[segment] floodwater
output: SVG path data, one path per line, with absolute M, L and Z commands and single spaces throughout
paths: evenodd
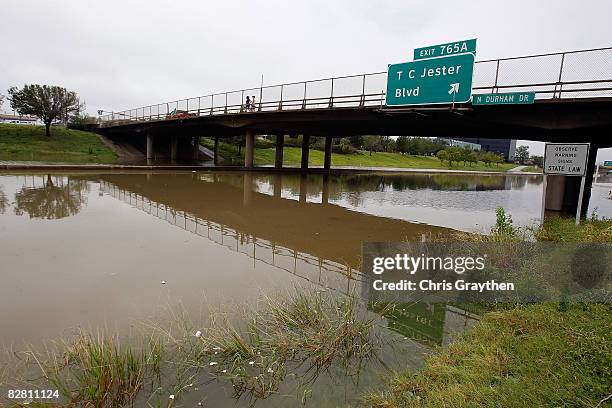
M 412 175 L 373 174 L 302 177 L 290 174 L 188 172 L 158 173 L 0 174 L 0 345 L 14 349 L 68 336 L 79 330 L 128 333 L 143 322 L 159 321 L 181 309 L 204 328 L 210 314 L 256 304 L 264 295 L 274 295 L 299 286 L 320 288 L 343 295 L 356 294 L 368 303 L 368 282 L 359 272 L 362 241 L 422 240 L 423 235 L 447 234 L 453 230 L 487 231 L 495 221 L 495 209 L 503 206 L 520 226 L 539 222 L 542 176 L 482 176 L 418 174 Z M 407 341 L 396 362 L 402 366 L 420 367 L 424 353 L 434 344 L 448 344 L 457 330 L 472 325 L 475 317 L 449 307 L 435 310 L 428 306 L 416 308 L 397 325 L 392 316 L 382 320 L 381 329 Z M 594 186 L 592 206 L 600 216 L 612 216 L 612 201 L 605 186 Z M 359 394 L 360 388 L 344 384 L 326 403 L 332 406 L 343 405 Z M 207 400 L 221 404 L 232 396 L 218 391 Z M 286 399 L 271 399 L 262 406 L 286 406 Z M 363 379 L 369 387 L 383 376 L 379 373 Z M 322 406 L 315 396 L 311 406 Z

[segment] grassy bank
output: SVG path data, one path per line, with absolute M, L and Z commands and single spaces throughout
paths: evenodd
M 610 393 L 612 356 L 609 337 L 612 315 L 609 306 L 593 305 L 586 307 L 575 305 L 561 313 L 556 305 L 541 304 L 521 307 L 508 311 L 489 313 L 463 340 L 444 349 L 441 353 L 429 358 L 425 369 L 417 373 L 405 373 L 392 379 L 387 390 L 370 394 L 365 397 L 365 405 L 375 407 L 545 407 L 578 406 L 593 407 Z
M 482 320 L 458 342 L 453 344 L 427 359 L 425 368 L 421 371 L 400 373 L 391 378 L 386 388 L 366 395 L 363 400 L 363 406 L 381 408 L 410 407 L 594 407 L 610 396 L 612 380 L 612 344 L 609 334 L 612 329 L 612 310 L 609 304 L 593 304 L 557 302 L 514 306 L 508 305 L 490 305 L 496 310 L 485 314 Z M 459 233 L 450 240 L 499 243 L 521 241 L 529 236 L 541 241 L 585 243 L 612 243 L 612 220 L 586 220 L 576 227 L 573 219 L 551 218 L 541 227 L 530 230 L 522 230 L 513 227 L 511 218 L 498 208 L 496 225 L 488 236 Z
M 50 137 L 46 137 L 44 126 L 19 125 L 11 124 L 0 124 L 0 160 L 15 161 L 36 161 L 82 163 L 114 163 L 117 157 L 113 151 L 101 142 L 96 134 L 90 132 L 68 129 L 62 126 L 52 126 Z
M 463 165 L 463 163 L 456 163 L 450 168 L 446 162 L 441 162 L 438 158 L 431 156 L 425 156 L 403 155 L 399 153 L 373 152 L 370 156 L 369 152 L 361 151 L 355 154 L 342 154 L 332 153 L 332 166 L 384 167 L 427 169 L 446 169 L 472 171 L 506 171 L 515 167 L 517 165 L 504 163 L 499 165 L 486 165 L 482 161 L 472 165 Z M 270 142 L 257 141 L 254 160 L 256 165 L 273 165 L 275 158 L 275 149 Z M 244 155 L 244 147 L 238 156 L 238 146 L 223 142 L 219 142 L 219 148 L 220 154 L 227 162 L 242 163 Z M 284 165 L 299 165 L 301 161 L 301 147 L 284 146 Z M 314 166 L 323 166 L 324 151 L 311 149 L 309 155 L 309 165 Z M 207 147 L 212 149 L 214 145 L 213 139 L 202 138 L 201 143 Z
M 533 166 L 527 166 L 520 171 L 525 172 L 527 172 L 542 173 L 543 171 L 541 167 Z

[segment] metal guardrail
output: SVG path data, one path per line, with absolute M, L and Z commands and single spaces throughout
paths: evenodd
M 387 72 L 374 72 L 365 74 L 342 76 L 224 92 L 156 104 L 104 115 L 100 119 L 103 126 L 111 126 L 143 121 L 175 119 L 204 116 L 259 112 L 348 107 L 361 107 L 384 106 Z M 473 94 L 483 94 L 505 92 L 535 92 L 536 99 L 598 97 L 612 97 L 612 47 L 601 48 L 477 61 L 474 68 L 473 85 Z M 247 96 L 255 99 L 255 103 L 247 107 L 245 103 Z

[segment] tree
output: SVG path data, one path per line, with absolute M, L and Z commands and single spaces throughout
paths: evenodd
M 476 151 L 471 151 L 467 157 L 467 162 L 471 163 L 470 164 L 471 167 L 473 164 L 478 162 L 478 155 Z
M 467 146 L 464 146 L 460 148 L 461 161 L 463 161 L 463 165 L 466 166 L 466 165 L 469 160 L 471 152 L 472 154 L 472 150 L 471 148 Z
M 447 151 L 445 150 L 439 150 L 436 155 L 441 161 L 441 162 L 448 161 L 449 161 L 449 156 Z
M 495 163 L 498 167 L 499 165 L 499 164 L 504 162 L 505 158 L 502 154 L 497 154 L 493 153 L 491 159 L 492 159 L 492 163 Z
M 403 155 L 407 152 L 408 144 L 408 137 L 406 136 L 399 136 L 396 141 L 396 150 L 402 154 Z
M 458 162 L 462 160 L 462 149 L 455 147 L 448 147 L 444 149 L 437 152 L 436 156 L 442 161 L 448 161 L 449 167 L 452 167 L 452 162 Z
M 543 156 L 533 155 L 535 156 L 531 156 L 531 158 L 533 161 L 534 165 L 538 166 L 539 167 L 543 167 L 543 160 L 544 160 Z
M 449 166 L 453 167 L 452 166 L 452 161 L 458 162 L 462 160 L 462 149 L 458 147 L 452 146 L 445 149 L 449 152 Z
M 529 157 L 529 150 L 528 146 L 522 145 L 523 146 L 519 146 L 516 150 L 515 157 L 519 162 L 520 164 L 524 164 L 525 162 Z
M 25 85 L 21 90 L 16 87 L 12 87 L 8 90 L 11 107 L 21 115 L 32 115 L 37 117 L 45 124 L 46 136 L 50 136 L 50 128 L 51 124 L 54 120 L 63 119 L 66 123 L 71 115 L 79 113 L 83 107 L 80 102 L 76 92 L 68 91 L 64 87 L 33 84 L 31 85 Z
M 486 151 L 487 152 L 481 152 L 480 159 L 482 161 L 488 166 L 493 162 L 496 160 L 496 156 L 497 156 L 495 153 Z
M 357 135 L 355 136 L 351 136 L 349 139 L 351 145 L 356 149 L 361 149 L 361 148 L 363 144 L 363 138 L 361 135 Z
M 365 147 L 369 152 L 370 156 L 372 155 L 372 151 L 375 151 L 379 149 L 381 144 L 381 140 L 380 136 L 370 135 L 366 136 L 363 136 L 363 142 Z

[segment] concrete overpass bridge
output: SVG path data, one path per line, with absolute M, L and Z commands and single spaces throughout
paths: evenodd
M 177 159 L 180 154 L 197 155 L 197 138 L 203 136 L 214 137 L 216 142 L 223 137 L 245 136 L 245 168 L 253 168 L 254 141 L 255 135 L 303 135 L 301 169 L 307 171 L 309 138 L 313 136 L 326 137 L 324 169 L 330 169 L 333 137 L 374 134 L 379 135 L 510 138 L 555 142 L 591 142 L 587 191 L 591 185 L 597 149 L 612 146 L 612 47 L 601 48 L 476 61 L 474 69 L 472 95 L 512 92 L 535 92 L 535 103 L 526 105 L 474 105 L 470 103 L 385 107 L 387 71 L 319 79 L 217 93 L 146 106 L 112 113 L 101 117 L 100 132 L 112 138 L 131 140 L 146 147 L 148 158 L 152 158 L 155 150 L 167 150 L 171 159 Z M 277 137 L 275 168 L 283 168 L 283 137 Z M 250 106 L 245 105 L 246 96 L 254 97 L 255 103 Z M 588 204 L 588 192 L 584 204 L 585 211 Z

